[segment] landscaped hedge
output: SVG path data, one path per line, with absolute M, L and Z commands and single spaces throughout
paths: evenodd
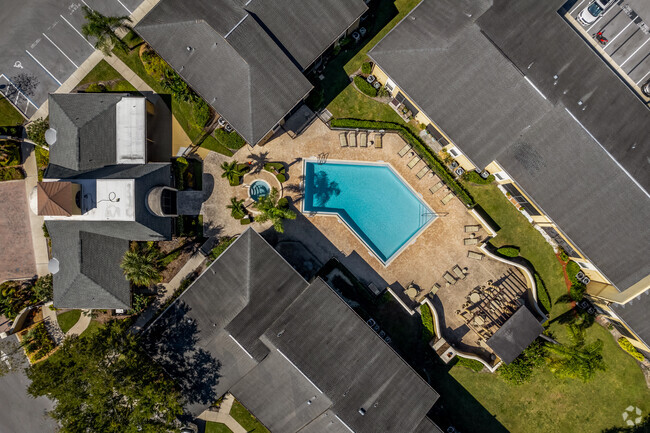
M 497 253 L 505 257 L 511 257 L 509 258 L 518 257 L 519 255 L 519 248 L 515 247 L 502 247 L 497 249 Z
M 233 131 L 229 133 L 222 129 L 216 129 L 214 133 L 215 138 L 222 144 L 228 148 L 235 150 L 239 149 L 245 145 L 245 141 L 237 132 Z
M 284 183 L 286 180 L 286 170 L 283 163 L 275 162 L 277 163 L 267 163 L 263 166 L 265 170 L 272 173 L 276 175 L 276 177 L 280 183 Z
M 349 119 L 331 119 L 330 126 L 337 128 L 353 128 L 377 130 L 391 130 L 399 132 L 403 139 L 417 150 L 419 155 L 427 162 L 432 169 L 447 185 L 466 206 L 471 207 L 475 204 L 474 200 L 469 194 L 455 179 L 439 158 L 420 138 L 415 135 L 407 128 L 397 123 L 367 120 Z
M 362 73 L 367 75 L 371 73 L 373 65 L 372 62 L 364 62 L 362 65 L 361 69 Z
M 637 360 L 641 362 L 644 360 L 644 356 L 632 345 L 626 337 L 622 337 L 618 339 L 618 343 L 623 350 L 632 356 Z
M 462 357 L 463 356 L 459 356 L 457 358 L 458 360 L 457 364 L 475 371 L 478 372 L 482 371 L 484 366 L 481 362 L 476 360 Z
M 577 263 L 573 261 L 569 261 L 566 266 L 566 272 L 569 279 L 573 284 L 578 283 L 578 281 L 576 277 L 577 273 L 580 272 L 580 267 Z
M 365 78 L 361 76 L 354 76 L 354 83 L 360 91 L 368 96 L 373 97 L 377 97 L 377 90 L 371 84 L 367 82 Z
M 536 272 L 534 276 L 535 280 L 537 289 L 537 297 L 539 301 L 548 313 L 551 309 L 551 300 L 547 290 L 544 285 L 541 279 Z
M 424 327 L 422 338 L 427 345 L 434 337 L 435 333 L 433 320 L 432 313 L 430 307 L 426 304 L 422 304 L 420 308 L 421 319 Z
M 494 175 L 490 174 L 485 180 L 479 173 L 473 170 L 463 174 L 462 178 L 467 181 L 477 184 L 489 184 L 495 181 Z

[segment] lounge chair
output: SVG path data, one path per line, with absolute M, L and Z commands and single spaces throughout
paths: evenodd
M 357 134 L 355 131 L 351 131 L 350 133 L 349 131 L 348 138 L 349 146 L 352 147 L 357 147 Z
M 475 237 L 473 238 L 465 238 L 464 241 L 463 240 L 465 246 L 476 245 L 479 243 L 479 239 Z
M 359 135 L 360 143 L 360 147 L 367 147 L 367 140 L 368 136 L 367 132 L 360 132 Z
M 432 288 L 428 294 L 428 296 L 432 299 L 441 288 L 441 286 L 437 283 L 435 283 Z
M 398 156 L 403 157 L 411 148 L 411 146 L 407 144 L 398 152 Z
M 421 160 L 421 158 L 417 155 L 415 155 L 407 165 L 409 169 L 413 169 L 414 166 L 418 164 Z
M 446 281 L 450 284 L 455 284 L 457 280 L 447 271 L 443 276 Z
M 471 233 L 479 231 L 480 227 L 480 225 L 466 225 L 464 228 L 465 233 Z
M 453 193 L 449 193 L 448 195 L 444 197 L 441 201 L 443 205 L 449 204 L 447 203 L 452 200 L 454 196 Z
M 425 164 L 425 166 L 417 173 L 416 177 L 419 179 L 421 179 L 429 170 L 429 166 Z
M 456 276 L 460 279 L 464 279 L 466 276 L 466 275 L 457 264 L 452 270 Z
M 476 251 L 468 251 L 468 253 L 467 257 L 472 259 L 479 260 L 483 260 L 481 259 L 485 256 L 483 254 L 475 252 Z
M 375 148 L 379 148 L 378 149 L 382 148 L 382 134 L 380 133 L 376 133 L 374 136 L 374 142 Z
M 440 181 L 437 183 L 428 190 L 433 194 L 434 194 L 443 186 L 443 182 L 441 181 Z
M 343 132 L 341 132 L 339 136 L 340 138 L 340 146 L 343 147 L 348 147 L 347 137 L 347 133 Z

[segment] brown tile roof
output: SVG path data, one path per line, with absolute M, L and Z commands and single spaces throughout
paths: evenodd
M 80 189 L 80 185 L 70 182 L 38 182 L 37 187 L 38 215 L 61 216 L 70 216 L 73 214 L 80 214 L 80 210 L 75 201 L 75 195 Z

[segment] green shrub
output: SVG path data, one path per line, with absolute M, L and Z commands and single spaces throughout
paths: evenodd
M 210 106 L 201 98 L 198 98 L 194 106 L 195 116 L 194 116 L 196 124 L 202 129 L 211 118 L 212 114 Z
M 235 131 L 227 132 L 221 128 L 214 131 L 214 137 L 223 145 L 230 149 L 236 150 L 239 149 L 245 145 L 245 140 Z
M 85 92 L 88 93 L 102 93 L 107 91 L 106 87 L 103 84 L 99 83 L 92 83 L 86 88 Z
M 571 299 L 577 302 L 581 301 L 583 299 L 585 291 L 586 291 L 586 286 L 582 283 L 575 283 L 570 287 L 569 294 L 571 298 Z
M 497 248 L 497 253 L 505 257 L 510 257 L 510 258 L 519 256 L 519 248 L 517 247 L 502 247 L 498 249 Z
M 0 169 L 0 181 L 20 180 L 25 178 L 25 175 L 21 167 L 5 167 Z
M 33 292 L 33 296 L 38 300 L 43 302 L 47 302 L 53 300 L 53 279 L 52 274 L 48 274 L 38 278 L 34 284 L 32 288 Z
M 618 343 L 622 349 L 633 357 L 638 361 L 642 362 L 644 361 L 644 357 L 629 341 L 626 337 L 622 337 L 618 339 Z
M 314 111 L 320 109 L 324 102 L 324 89 L 319 87 L 313 89 L 310 93 L 305 102 L 308 107 Z
M 500 377 L 512 384 L 519 385 L 529 381 L 533 374 L 535 369 L 539 367 L 545 363 L 546 353 L 546 349 L 542 342 L 535 340 L 512 362 L 507 365 L 503 364 L 497 371 Z
M 435 334 L 434 324 L 433 319 L 432 313 L 428 304 L 422 304 L 420 308 L 420 312 L 422 323 L 424 328 L 423 330 L 422 337 L 423 341 L 427 344 L 434 338 Z
M 55 345 L 45 326 L 44 322 L 40 322 L 26 333 L 23 337 L 24 346 L 27 353 L 31 358 L 33 360 L 41 359 L 54 349 Z
M 484 366 L 481 362 L 473 359 L 467 358 L 461 357 L 463 356 L 459 356 L 457 357 L 458 361 L 457 364 L 475 371 L 478 372 L 482 371 Z
M 0 135 L 2 135 L 19 138 L 22 137 L 23 133 L 22 135 L 23 127 L 21 126 L 0 126 Z
M 284 183 L 286 181 L 286 177 L 285 175 L 280 173 L 281 174 L 277 174 L 276 177 L 280 183 Z
M 221 238 L 217 244 L 213 247 L 208 256 L 208 260 L 210 263 L 217 259 L 235 240 L 237 238 L 234 237 L 230 238 Z
M 285 197 L 283 197 L 278 200 L 277 205 L 279 208 L 284 209 L 288 207 L 289 205 L 288 199 Z
M 188 160 L 184 157 L 179 157 L 173 160 L 173 170 L 176 183 L 176 187 L 179 191 L 185 189 L 185 175 L 189 165 Z
M 547 290 L 541 279 L 536 272 L 534 276 L 537 288 L 537 297 L 539 301 L 548 313 L 551 309 L 551 300 Z
M 564 249 L 560 248 L 559 255 L 560 259 L 564 262 L 567 262 L 569 259 L 568 255 Z
M 474 201 L 467 191 L 458 183 L 437 155 L 418 137 L 405 127 L 397 123 L 367 120 L 351 119 L 331 119 L 330 126 L 337 128 L 354 128 L 378 130 L 391 130 L 398 131 L 404 140 L 416 149 L 421 157 L 423 157 L 432 169 L 466 206 L 470 207 L 474 205 Z
M 264 165 L 264 169 L 269 172 L 274 173 L 280 173 L 284 174 L 286 171 L 284 165 L 284 164 L 277 162 L 269 162 Z
M 166 72 L 171 69 L 169 65 L 159 56 L 152 50 L 148 49 L 143 52 L 141 56 L 142 63 L 146 72 L 151 76 L 161 81 L 165 76 Z
M 360 91 L 368 96 L 373 97 L 377 97 L 377 90 L 371 84 L 366 81 L 366 79 L 360 76 L 354 76 L 354 83 Z
M 45 140 L 45 132 L 49 127 L 49 120 L 41 118 L 29 123 L 27 127 L 27 132 L 28 138 L 38 145 L 46 147 L 48 146 Z
M 388 97 L 390 94 L 388 90 L 385 86 L 382 86 L 378 91 L 378 92 L 377 96 L 382 97 Z
M 244 219 L 240 219 L 240 224 L 243 225 L 247 225 L 251 223 L 252 221 L 251 219 L 247 218 L 242 218 Z
M 44 237 L 48 238 L 50 237 L 49 232 L 47 228 L 45 223 L 43 223 L 42 228 L 44 236 Z
M 474 169 L 463 174 L 462 177 L 465 180 L 477 184 L 483 184 L 483 185 L 492 183 L 495 179 L 491 173 L 486 180 L 478 173 Z
M 345 37 L 339 41 L 339 45 L 340 47 L 344 47 L 350 43 L 351 43 L 352 39 L 351 37 L 347 36 Z
M 363 74 L 367 75 L 371 74 L 373 66 L 373 63 L 371 62 L 364 62 L 362 65 L 361 70 Z
M 580 266 L 574 261 L 569 261 L 566 266 L 566 272 L 569 279 L 572 283 L 578 283 L 578 281 L 576 277 L 577 273 L 580 272 Z
M 21 154 L 20 147 L 19 143 L 11 141 L 0 142 L 0 166 L 4 167 L 20 165 L 22 163 L 21 158 Z

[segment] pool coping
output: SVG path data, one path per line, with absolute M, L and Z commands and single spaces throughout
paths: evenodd
M 433 218 L 421 227 L 397 250 L 385 261 L 381 258 L 351 226 L 337 212 L 309 211 L 305 211 L 305 197 L 301 202 L 300 212 L 308 217 L 311 215 L 334 216 L 338 218 L 355 236 L 379 262 L 382 266 L 387 267 L 407 248 L 415 243 L 422 233 L 435 221 L 439 218 L 439 214 L 433 210 L 429 204 L 425 202 L 422 194 L 418 193 L 402 175 L 389 163 L 381 160 L 372 162 L 370 161 L 364 161 L 329 159 L 321 162 L 322 158 L 313 157 L 303 158 L 302 165 L 302 172 L 304 179 L 301 183 L 303 193 L 305 189 L 306 171 L 306 164 L 311 162 L 320 165 L 330 163 L 354 165 L 381 166 L 388 167 L 420 202 L 425 207 L 433 214 Z

